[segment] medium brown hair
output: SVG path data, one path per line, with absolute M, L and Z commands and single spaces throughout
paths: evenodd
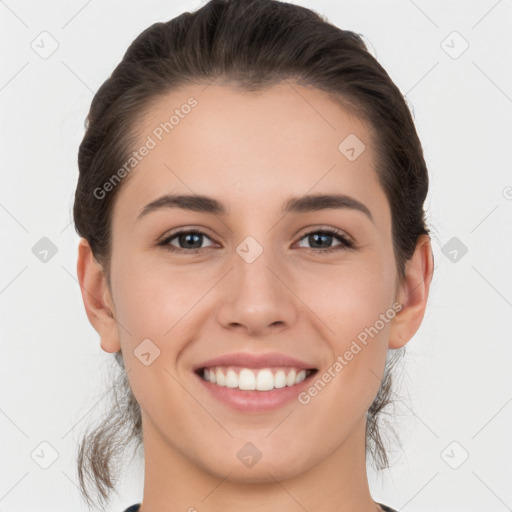
M 94 194 L 127 160 L 134 149 L 139 136 L 137 124 L 154 100 L 183 85 L 207 83 L 219 79 L 243 90 L 262 90 L 283 81 L 317 89 L 326 93 L 348 111 L 366 123 L 372 134 L 377 176 L 390 205 L 392 221 L 392 240 L 397 271 L 401 282 L 405 275 L 405 264 L 412 257 L 419 235 L 428 234 L 423 206 L 428 190 L 428 175 L 421 144 L 405 98 L 384 69 L 370 53 L 360 35 L 337 27 L 315 12 L 303 7 L 274 0 L 212 0 L 192 13 L 186 12 L 167 22 L 158 22 L 143 31 L 130 45 L 121 61 L 95 94 L 85 123 L 86 131 L 78 153 L 79 175 L 73 212 L 76 232 L 89 242 L 95 258 L 103 267 L 110 287 L 111 226 L 114 201 L 128 178 L 124 179 L 100 200 Z M 115 485 L 125 448 L 134 440 L 139 448 L 142 443 L 140 408 L 131 390 L 120 350 L 114 356 L 118 366 L 113 407 L 103 422 L 82 438 L 78 448 L 78 475 L 82 496 L 92 507 L 95 494 L 102 509 Z M 378 470 L 389 466 L 379 424 L 384 408 L 393 401 L 391 390 L 393 368 L 405 351 L 389 350 L 381 386 L 367 414 L 366 431 L 366 449 Z M 94 487 L 94 493 L 89 491 L 89 483 Z

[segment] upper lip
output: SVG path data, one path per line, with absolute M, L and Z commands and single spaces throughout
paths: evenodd
M 301 369 L 315 369 L 313 365 L 307 363 L 293 357 L 278 353 L 273 353 L 257 354 L 240 352 L 240 353 L 225 354 L 203 362 L 193 367 L 195 372 L 201 369 L 219 366 L 236 366 L 250 368 L 291 367 Z

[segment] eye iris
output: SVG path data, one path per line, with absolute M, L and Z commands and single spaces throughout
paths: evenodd
M 311 243 L 312 239 L 313 241 L 312 246 L 315 247 L 315 245 L 317 242 L 319 238 L 327 238 L 328 243 L 329 242 L 332 242 L 332 235 L 326 234 L 313 234 L 309 236 L 309 242 Z
M 185 247 L 194 248 L 201 248 L 201 239 L 202 235 L 195 233 L 187 233 L 179 236 L 179 240 L 180 244 L 185 240 L 186 240 L 184 244 Z M 190 237 L 196 237 L 196 243 L 198 238 L 200 240 L 199 243 L 198 247 L 194 246 L 193 247 L 194 242 L 190 243 L 189 244 Z

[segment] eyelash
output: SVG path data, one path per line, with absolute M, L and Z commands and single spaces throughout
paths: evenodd
M 332 228 L 322 228 L 305 233 L 299 240 L 304 238 L 313 234 L 323 234 L 332 235 L 337 238 L 341 243 L 331 248 L 326 249 L 302 248 L 308 252 L 321 253 L 331 253 L 337 251 L 351 249 L 355 249 L 355 244 L 340 232 Z M 157 244 L 167 250 L 174 253 L 189 253 L 196 254 L 208 248 L 188 249 L 176 248 L 170 245 L 169 242 L 180 235 L 194 234 L 203 235 L 210 238 L 207 234 L 199 230 L 191 229 L 176 232 L 170 235 Z

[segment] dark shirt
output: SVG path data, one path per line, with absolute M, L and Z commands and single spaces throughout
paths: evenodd
M 124 512 L 138 512 L 140 505 L 141 504 L 136 504 L 126 509 Z M 394 509 L 383 504 L 377 502 L 378 506 L 379 504 L 385 512 L 399 512 Z
M 378 502 L 375 502 L 379 505 L 380 505 L 385 512 L 399 512 L 394 509 Z M 134 511 L 137 512 L 137 509 Z

